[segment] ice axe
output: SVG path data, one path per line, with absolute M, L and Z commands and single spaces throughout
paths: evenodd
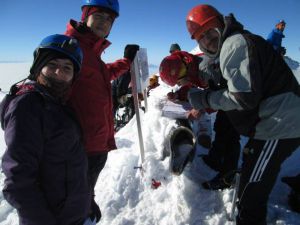
M 241 171 L 239 170 L 237 170 L 235 176 L 235 181 L 233 197 L 232 202 L 230 213 L 228 217 L 229 222 L 230 221 L 234 221 L 234 217 L 235 211 L 238 195 L 239 188 L 240 182 Z

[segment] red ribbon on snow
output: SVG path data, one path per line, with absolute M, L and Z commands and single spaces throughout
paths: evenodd
M 152 179 L 151 187 L 154 189 L 157 189 L 160 185 L 161 187 L 161 182 L 157 181 L 154 179 Z

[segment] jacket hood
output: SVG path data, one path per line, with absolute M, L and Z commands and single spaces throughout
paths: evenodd
M 1 127 L 4 131 L 4 115 L 8 105 L 10 104 L 8 103 L 12 100 L 10 98 L 9 100 L 9 95 L 6 95 L 3 99 L 0 104 L 0 117 Z
M 74 21 L 76 20 L 69 20 L 71 21 L 67 24 L 67 28 L 65 34 L 66 35 L 76 38 L 80 43 L 84 43 L 84 45 L 88 46 L 92 49 L 93 49 L 96 54 L 100 55 L 100 54 L 112 43 L 107 40 L 103 38 L 100 38 L 93 33 L 89 27 L 87 27 L 85 23 Z
M 234 33 L 236 32 L 240 32 L 244 30 L 243 25 L 237 21 L 232 13 L 228 14 L 230 15 L 224 17 L 224 22 L 225 26 L 222 35 L 222 41 L 223 41 L 228 37 Z
M 55 101 L 55 99 L 48 93 L 46 89 L 34 81 L 32 81 L 28 82 L 19 84 L 21 83 L 14 84 L 10 89 L 10 92 L 4 97 L 0 104 L 0 120 L 2 129 L 4 129 L 4 123 L 3 125 L 4 120 L 4 116 L 7 109 L 11 101 L 17 96 L 18 96 L 31 92 L 36 92 L 40 94 L 42 96 L 47 97 Z

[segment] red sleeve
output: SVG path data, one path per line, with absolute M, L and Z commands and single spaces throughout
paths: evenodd
M 130 69 L 131 61 L 128 59 L 124 58 L 116 61 L 115 62 L 106 64 L 111 76 L 110 79 L 111 80 L 113 80 L 117 78 L 128 71 Z

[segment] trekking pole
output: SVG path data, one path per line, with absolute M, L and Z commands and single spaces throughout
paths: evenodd
M 143 176 L 143 164 L 145 160 L 144 146 L 143 139 L 142 131 L 141 126 L 141 122 L 139 110 L 138 94 L 137 87 L 137 78 L 139 78 L 139 74 L 138 61 L 137 56 L 136 56 L 133 63 L 131 65 L 131 74 L 132 90 L 134 99 L 134 103 L 136 118 L 137 124 L 138 136 L 140 151 L 141 164 L 142 165 L 135 167 L 140 169 Z
M 231 208 L 228 220 L 230 221 L 234 221 L 234 215 L 237 201 L 239 188 L 241 172 L 242 171 L 238 170 L 236 171 L 235 180 L 235 184 L 233 196 Z

